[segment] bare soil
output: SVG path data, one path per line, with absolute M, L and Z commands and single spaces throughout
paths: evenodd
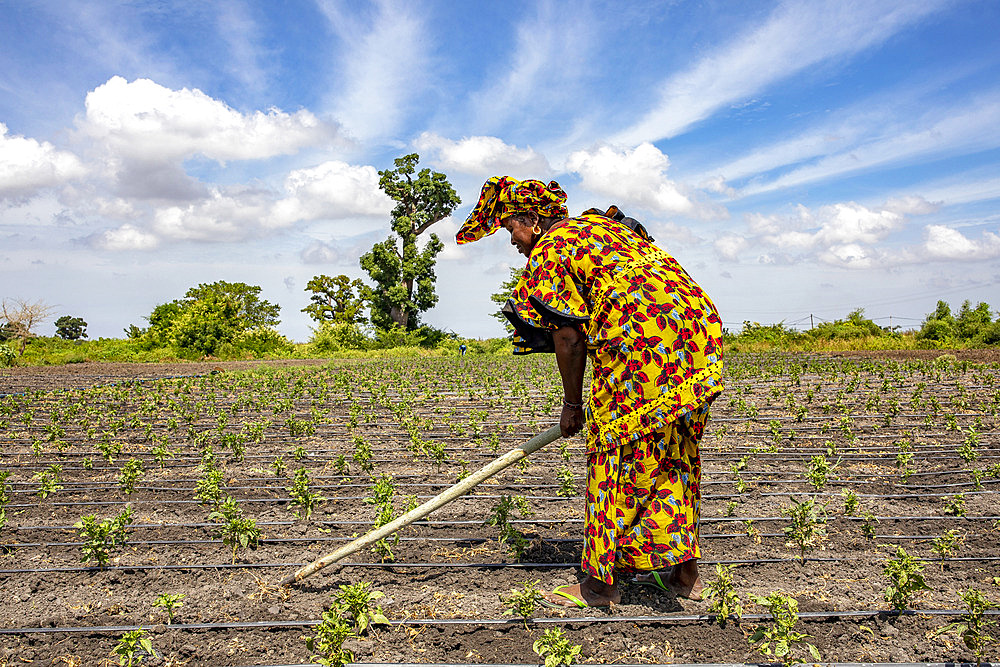
M 366 581 L 385 596 L 375 602 L 396 625 L 379 627 L 344 644 L 361 662 L 538 663 L 532 645 L 548 628 L 563 628 L 585 663 L 719 663 L 772 660 L 752 650 L 746 638 L 765 620 L 750 617 L 721 628 L 706 616 L 710 602 L 685 600 L 643 586 L 625 585 L 622 603 L 609 609 L 536 610 L 533 621 L 506 617 L 500 595 L 536 579 L 544 590 L 577 580 L 582 529 L 583 442 L 573 438 L 565 452 L 575 477 L 575 497 L 560 497 L 557 471 L 568 463 L 555 443 L 532 457 L 527 469 L 512 468 L 400 534 L 391 560 L 366 550 L 288 590 L 275 585 L 293 570 L 372 528 L 376 510 L 366 499 L 380 474 L 395 478 L 397 513 L 410 493 L 423 501 L 496 456 L 553 423 L 561 390 L 551 359 L 469 359 L 464 362 L 442 359 L 133 365 L 101 364 L 5 369 L 0 374 L 0 424 L 1 470 L 10 471 L 6 527 L 0 529 L 0 665 L 105 663 L 124 627 L 145 626 L 156 651 L 142 665 L 260 665 L 310 662 L 304 639 L 343 585 Z M 1000 602 L 997 529 L 1000 450 L 997 440 L 998 371 L 996 355 L 969 359 L 973 366 L 931 364 L 943 351 L 908 351 L 904 357 L 889 353 L 732 359 L 726 394 L 717 402 L 703 448 L 702 577 L 714 581 L 714 562 L 739 563 L 734 579 L 746 614 L 765 614 L 749 597 L 781 590 L 796 598 L 801 612 L 821 612 L 798 623 L 827 662 L 964 661 L 973 656 L 954 633 L 936 633 L 962 613 L 959 593 L 973 586 Z M 230 494 L 265 534 L 258 548 L 231 550 L 194 494 L 205 444 L 211 444 Z M 71 526 L 86 513 L 109 519 L 128 503 L 136 513 L 127 546 L 115 549 L 107 569 L 81 563 L 80 536 Z M 885 564 L 899 545 L 922 560 L 928 588 L 909 605 L 918 610 L 952 610 L 952 616 L 887 614 Z M 784 534 L 791 502 L 809 497 L 826 504 L 826 535 L 801 561 Z M 515 522 L 530 544 L 519 560 L 485 522 L 501 495 L 525 495 L 535 513 Z M 327 498 L 308 520 L 294 516 L 289 491 L 291 471 L 306 467 L 314 489 Z M 822 454 L 839 466 L 819 492 L 804 479 L 809 458 Z M 248 442 L 242 461 L 226 445 L 222 435 L 240 434 L 266 419 L 263 442 Z M 942 560 L 932 551 L 933 540 L 951 529 L 963 538 L 955 559 Z M 145 472 L 131 494 L 120 488 L 122 465 L 132 457 L 143 461 Z M 172 625 L 152 603 L 159 593 L 186 594 Z M 61 488 L 42 499 L 38 474 L 58 464 Z M 368 474 L 353 460 L 357 437 L 372 445 L 374 470 Z M 440 465 L 427 453 L 413 454 L 415 441 L 445 444 L 446 460 Z M 956 453 L 972 431 L 979 435 L 971 462 Z M 841 493 L 857 492 L 861 506 L 848 517 Z M 874 540 L 864 536 L 865 511 L 877 516 Z M 294 434 L 288 420 L 314 423 L 313 434 Z M 907 480 L 896 456 L 907 450 L 914 454 Z M 98 447 L 104 442 L 122 446 L 109 462 Z M 964 502 L 964 517 L 947 513 L 957 493 Z M 159 464 L 153 450 L 159 442 L 174 454 Z M 271 466 L 280 455 L 288 468 L 280 478 Z M 970 471 L 982 470 L 977 490 Z M 351 471 L 337 466 L 341 454 Z

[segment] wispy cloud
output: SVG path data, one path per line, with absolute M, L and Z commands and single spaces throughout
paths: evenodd
M 431 62 L 429 39 L 431 32 L 418 10 L 420 6 L 393 0 L 375 0 L 370 12 L 358 12 L 356 4 L 334 0 L 318 0 L 318 4 L 342 44 L 336 75 L 339 82 L 331 93 L 329 104 L 336 118 L 353 137 L 361 141 L 379 141 L 393 138 L 410 110 L 413 101 L 425 87 Z
M 216 18 L 218 33 L 229 47 L 223 65 L 228 75 L 242 84 L 245 89 L 256 96 L 264 93 L 269 82 L 268 70 L 263 64 L 261 50 L 257 43 L 261 35 L 261 30 L 245 6 L 236 0 L 227 0 L 217 5 L 218 13 Z
M 814 163 L 794 169 L 771 180 L 752 184 L 742 190 L 742 194 L 756 194 L 823 180 L 881 166 L 902 163 L 913 159 L 980 151 L 1000 146 L 1000 135 L 996 130 L 1000 125 L 1000 93 L 992 93 L 951 108 L 933 110 L 920 119 L 903 121 L 881 136 L 827 155 Z
M 545 157 L 529 146 L 524 148 L 509 144 L 496 137 L 488 136 L 473 136 L 454 141 L 430 132 L 424 132 L 414 141 L 414 148 L 423 153 L 427 153 L 429 158 L 447 170 L 476 175 L 492 175 L 509 174 L 524 178 L 529 177 L 539 179 L 548 177 L 552 170 Z
M 893 35 L 933 13 L 946 4 L 945 0 L 918 2 L 879 2 L 836 0 L 785 3 L 770 16 L 766 22 L 703 58 L 690 69 L 668 77 L 660 87 L 659 103 L 633 124 L 615 135 L 612 141 L 626 146 L 675 136 L 724 107 L 760 93 L 779 81 L 829 59 L 850 57 L 880 44 Z

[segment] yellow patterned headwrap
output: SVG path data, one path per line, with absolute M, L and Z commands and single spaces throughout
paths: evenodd
M 565 205 L 567 195 L 556 181 L 550 181 L 547 185 L 537 180 L 526 180 L 522 181 L 506 176 L 497 176 L 487 180 L 483 187 L 479 200 L 462 227 L 456 235 L 457 244 L 463 244 L 478 240 L 495 232 L 504 218 L 523 212 L 534 211 L 544 217 L 567 217 L 568 211 Z

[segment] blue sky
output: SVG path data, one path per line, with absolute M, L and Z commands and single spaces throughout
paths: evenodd
M 363 276 L 357 257 L 387 235 L 390 203 L 377 188 L 377 172 L 403 153 L 419 152 L 423 165 L 446 173 L 464 202 L 453 217 L 432 228 L 447 243 L 437 266 L 439 302 L 422 320 L 467 336 L 500 335 L 489 297 L 519 258 L 503 234 L 457 248 L 453 236 L 489 175 L 555 179 L 568 191 L 570 213 L 615 203 L 645 225 L 713 297 L 728 327 L 737 331 L 744 320 L 798 324 L 842 317 L 859 306 L 879 322 L 915 326 L 939 299 L 985 301 L 1000 309 L 1000 2 L 896 1 L 533 3 L 266 1 L 81 2 L 0 2 L 0 297 L 40 300 L 88 321 L 90 337 L 113 336 L 197 283 L 225 280 L 261 285 L 264 297 L 282 305 L 282 332 L 299 341 L 309 337 L 305 284 L 317 274 Z

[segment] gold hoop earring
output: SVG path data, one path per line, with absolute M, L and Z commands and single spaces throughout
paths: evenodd
M 532 229 L 533 234 L 537 235 L 541 234 L 542 231 L 539 225 L 536 223 Z

